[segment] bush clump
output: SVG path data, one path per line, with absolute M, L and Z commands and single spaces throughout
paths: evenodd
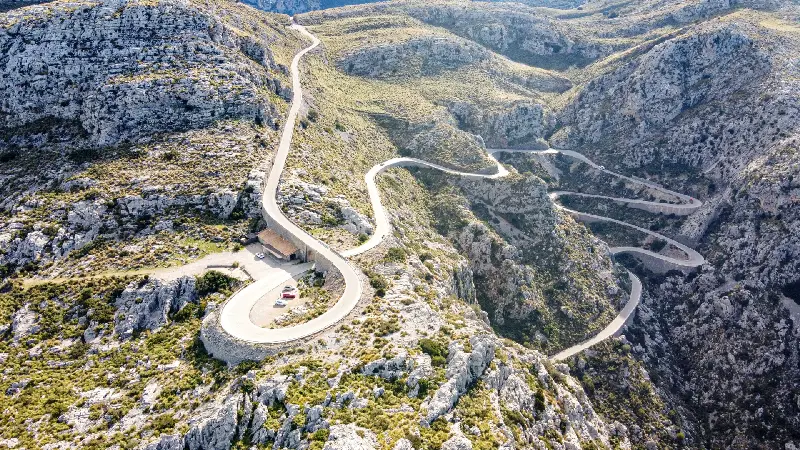
M 390 283 L 386 278 L 379 274 L 368 270 L 365 274 L 366 274 L 369 280 L 371 286 L 376 292 L 375 296 L 381 297 L 385 296 L 386 290 L 390 287 Z
M 156 417 L 153 421 L 152 424 L 153 429 L 156 431 L 162 432 L 173 429 L 177 422 L 172 414 L 167 413 Z
M 385 259 L 390 262 L 401 263 L 406 261 L 407 255 L 406 251 L 402 248 L 398 247 L 395 247 L 388 249 Z
M 447 359 L 449 352 L 445 345 L 437 341 L 428 338 L 424 338 L 419 340 L 419 345 L 422 351 L 430 356 L 431 356 L 432 365 L 437 366 L 442 366 L 446 365 Z
M 229 290 L 235 285 L 237 280 L 218 271 L 212 270 L 196 278 L 196 288 L 200 296 L 204 297 L 213 293 L 221 292 Z

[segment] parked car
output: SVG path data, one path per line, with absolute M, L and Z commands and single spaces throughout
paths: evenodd
M 277 301 L 276 299 L 275 306 L 278 307 L 286 307 L 288 304 L 287 300 L 279 299 Z
M 281 297 L 285 299 L 292 299 L 297 298 L 298 294 L 298 292 L 296 288 L 291 286 L 287 286 L 283 289 Z
M 266 255 L 263 253 L 258 253 L 255 255 L 257 259 L 264 259 Z
M 598 169 L 602 171 L 606 170 L 605 166 L 601 165 L 597 167 L 599 168 Z

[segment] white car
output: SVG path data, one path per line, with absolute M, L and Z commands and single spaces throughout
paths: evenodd
M 599 168 L 598 169 L 602 171 L 606 170 L 605 166 L 601 165 L 597 167 Z
M 257 259 L 264 259 L 266 255 L 263 253 L 258 253 L 255 255 Z
M 278 307 L 286 307 L 288 304 L 287 300 L 279 299 L 277 301 L 276 299 L 275 306 Z

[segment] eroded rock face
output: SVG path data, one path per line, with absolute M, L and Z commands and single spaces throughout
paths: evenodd
M 716 221 L 703 236 L 703 242 L 708 242 L 708 258 L 716 264 L 705 268 L 696 278 L 670 277 L 656 284 L 641 309 L 635 342 L 644 360 L 684 391 L 694 393 L 686 403 L 705 421 L 705 417 L 718 417 L 711 422 L 711 437 L 714 442 L 749 446 L 762 439 L 758 435 L 765 425 L 775 440 L 788 439 L 799 425 L 800 399 L 793 391 L 800 379 L 797 363 L 800 357 L 800 330 L 796 313 L 799 298 L 788 286 L 800 280 L 800 214 L 794 199 L 800 194 L 800 176 L 797 153 L 786 153 L 785 147 L 758 158 L 732 185 L 735 195 L 728 199 L 732 204 L 723 206 Z M 778 415 L 782 420 L 765 419 L 767 413 Z M 733 435 L 720 431 L 735 426 Z M 771 381 L 767 384 L 753 383 L 753 379 Z
M 93 144 L 108 145 L 158 132 L 201 127 L 223 118 L 238 118 L 273 124 L 277 120 L 275 108 L 256 91 L 263 88 L 280 95 L 287 95 L 285 89 L 269 72 L 278 69 L 268 48 L 248 37 L 241 37 L 221 21 L 200 11 L 188 2 L 177 0 L 149 6 L 114 2 L 68 9 L 47 4 L 9 12 L 0 22 L 0 47 L 6 49 L 0 58 L 0 90 L 7 93 L 0 103 L 0 128 L 22 127 L 38 121 L 59 120 L 76 121 L 87 132 Z
M 233 394 L 220 402 L 210 404 L 201 409 L 189 423 L 190 429 L 184 436 L 176 435 L 165 435 L 144 447 L 148 450 L 176 450 L 180 449 L 201 450 L 209 449 L 218 450 L 226 450 L 231 448 L 235 437 L 239 418 L 237 414 L 243 399 L 242 394 Z
M 18 341 L 30 335 L 38 332 L 40 328 L 38 322 L 40 319 L 39 315 L 35 312 L 30 310 L 28 305 L 26 304 L 12 315 L 12 320 L 11 329 L 15 341 Z
M 612 47 L 586 42 L 577 34 L 561 26 L 553 19 L 536 14 L 531 11 L 517 8 L 464 8 L 457 4 L 437 4 L 424 6 L 418 5 L 408 8 L 411 15 L 429 24 L 445 27 L 456 34 L 466 37 L 504 55 L 512 55 L 516 59 L 535 66 L 548 68 L 563 69 L 573 65 L 582 66 L 603 55 L 612 52 Z
M 45 235 L 42 231 L 37 230 L 27 234 L 24 238 L 18 237 L 12 239 L 10 234 L 6 240 L 8 245 L 2 257 L 7 263 L 14 264 L 23 264 L 29 261 L 35 261 L 42 258 L 51 240 L 49 236 Z
M 22 224 L 9 223 L 0 229 L 0 243 L 4 246 L 0 256 L 0 264 L 19 267 L 31 262 L 49 262 L 63 258 L 71 252 L 80 249 L 99 238 L 115 239 L 136 234 L 142 236 L 173 229 L 173 220 L 154 221 L 150 226 L 142 228 L 139 220 L 147 222 L 154 218 L 187 209 L 192 209 L 211 214 L 221 219 L 228 219 L 238 206 L 247 218 L 260 218 L 261 184 L 263 172 L 255 170 L 250 175 L 247 187 L 241 193 L 228 189 L 220 189 L 205 195 L 173 195 L 168 187 L 160 186 L 149 187 L 140 195 L 129 195 L 117 198 L 110 202 L 99 199 L 78 201 L 69 205 L 61 204 L 59 209 L 52 212 L 49 219 L 59 221 L 61 226 L 46 227 L 40 223 L 35 224 L 34 229 L 24 234 Z M 370 231 L 371 226 L 363 215 L 352 216 L 354 229 Z
M 435 393 L 429 402 L 427 408 L 428 412 L 423 421 L 424 423 L 429 424 L 449 411 L 457 403 L 460 396 L 464 394 L 469 386 L 482 376 L 487 367 L 494 357 L 495 347 L 494 340 L 488 336 L 476 336 L 469 340 L 473 351 L 465 353 L 460 343 L 455 342 L 450 345 L 446 375 L 447 380 Z
M 185 445 L 189 450 L 210 449 L 227 449 L 231 447 L 237 429 L 238 421 L 237 413 L 242 401 L 241 393 L 228 398 L 220 405 L 213 405 L 209 407 L 205 414 L 200 414 L 200 417 L 191 422 L 191 428 L 184 438 Z
M 454 102 L 447 107 L 459 123 L 460 127 L 480 136 L 484 139 L 488 148 L 546 148 L 547 145 L 543 138 L 547 129 L 551 126 L 554 119 L 552 112 L 542 104 L 530 101 L 517 101 L 507 105 L 501 105 L 497 109 L 487 110 L 465 102 Z
M 568 126 L 556 139 L 558 144 L 580 147 L 613 164 L 657 176 L 670 186 L 697 193 L 706 204 L 682 224 L 679 237 L 696 244 L 709 263 L 694 277 L 673 276 L 645 278 L 645 295 L 637 313 L 637 325 L 628 335 L 637 354 L 659 378 L 673 400 L 698 417 L 697 433 L 712 446 L 729 447 L 779 446 L 796 438 L 798 403 L 791 386 L 797 385 L 798 336 L 791 313 L 795 302 L 785 297 L 784 288 L 800 279 L 798 264 L 798 178 L 797 137 L 800 130 L 800 112 L 796 100 L 798 93 L 795 41 L 785 42 L 785 36 L 744 20 L 702 23 L 656 46 L 624 66 L 588 84 L 562 117 Z M 723 9 L 730 2 L 703 2 Z M 770 379 L 768 385 L 752 381 Z
M 336 225 L 354 235 L 371 235 L 375 230 L 369 218 L 355 209 L 343 195 L 327 196 L 329 190 L 325 186 L 302 181 L 299 177 L 306 177 L 307 173 L 303 170 L 295 170 L 292 177 L 279 185 L 278 201 L 287 209 L 289 214 L 301 223 L 311 225 Z
M 409 370 L 413 368 L 413 360 L 410 360 L 405 352 L 388 360 L 384 358 L 369 362 L 362 368 L 361 372 L 366 375 L 378 376 L 385 379 L 392 381 L 399 379 Z
M 417 75 L 434 75 L 444 70 L 449 70 L 487 59 L 489 54 L 486 50 L 473 42 L 465 40 L 459 40 L 444 36 L 436 36 L 432 35 L 412 38 L 398 44 L 382 44 L 377 46 L 360 49 L 353 53 L 345 56 L 339 64 L 343 71 L 353 75 L 372 77 L 385 77 L 395 75 L 413 73 Z
M 437 120 L 427 123 L 410 123 L 393 130 L 393 138 L 402 151 L 406 155 L 466 172 L 483 173 L 493 173 L 496 169 L 496 165 L 486 159 L 485 152 L 485 143 L 480 136 L 462 130 L 457 127 L 453 119 L 447 121 Z
M 722 133 L 716 133 L 718 119 L 728 114 L 733 115 L 733 109 L 721 108 L 714 101 L 728 97 L 734 92 L 751 87 L 767 75 L 771 63 L 765 53 L 758 48 L 750 34 L 755 32 L 746 25 L 728 23 L 703 26 L 695 32 L 658 44 L 648 53 L 615 71 L 590 82 L 572 105 L 565 109 L 561 120 L 569 126 L 564 145 L 575 147 L 591 147 L 587 150 L 594 153 L 598 144 L 609 139 L 618 140 L 621 149 L 613 152 L 626 154 L 621 162 L 629 166 L 640 165 L 662 157 L 696 166 L 711 162 L 724 147 L 734 146 L 733 139 L 741 139 L 748 134 L 742 130 L 729 136 L 725 131 L 730 125 L 722 125 Z M 653 138 L 662 133 L 668 134 L 670 153 L 654 147 L 659 141 Z M 703 121 L 697 121 L 686 111 L 707 109 Z M 727 154 L 744 150 L 729 148 Z
M 375 435 L 371 431 L 362 429 L 352 424 L 336 425 L 331 427 L 329 438 L 322 449 L 327 450 L 372 450 L 376 448 L 378 444 Z
M 485 223 L 470 220 L 450 226 L 447 233 L 468 261 L 473 277 L 477 301 L 483 308 L 492 324 L 517 339 L 535 342 L 551 351 L 585 339 L 591 331 L 599 329 L 612 318 L 625 293 L 619 286 L 619 274 L 608 257 L 607 245 L 556 211 L 541 179 L 514 175 L 499 182 L 459 180 L 465 195 L 482 210 Z M 559 323 L 557 333 L 542 334 L 546 322 Z M 442 221 L 453 220 L 454 212 L 450 211 Z
M 146 446 L 144 450 L 181 450 L 185 448 L 183 439 L 181 436 L 173 435 L 165 435 L 167 436 L 162 436 L 159 440 Z
M 132 282 L 121 294 L 114 303 L 117 309 L 115 320 L 115 332 L 122 339 L 130 338 L 134 332 L 147 329 L 154 330 L 166 324 L 169 320 L 169 315 L 177 312 L 190 302 L 196 302 L 198 297 L 195 287 L 195 279 L 191 277 L 184 277 L 177 280 L 166 282 L 157 280 L 149 281 L 142 285 L 137 282 Z

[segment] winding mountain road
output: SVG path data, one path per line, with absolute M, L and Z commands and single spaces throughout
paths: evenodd
M 392 167 L 415 167 L 432 169 L 458 176 L 476 179 L 499 179 L 510 173 L 493 155 L 503 152 L 553 154 L 560 153 L 586 163 L 594 168 L 628 181 L 640 184 L 680 199 L 684 203 L 674 204 L 579 193 L 561 192 L 550 193 L 551 199 L 556 200 L 563 195 L 574 195 L 612 200 L 623 204 L 659 208 L 666 207 L 687 215 L 703 204 L 688 196 L 667 189 L 645 180 L 640 180 L 610 171 L 596 164 L 581 154 L 570 150 L 531 150 L 497 149 L 487 150 L 488 158 L 496 164 L 497 170 L 494 174 L 465 173 L 415 158 L 394 158 L 379 164 L 369 170 L 365 178 L 376 224 L 374 234 L 361 245 L 340 254 L 295 225 L 283 213 L 277 203 L 278 186 L 285 166 L 303 96 L 299 73 L 299 63 L 304 55 L 318 46 L 321 42 L 301 25 L 293 24 L 292 28 L 310 39 L 312 44 L 298 53 L 291 63 L 291 73 L 294 93 L 290 110 L 263 196 L 263 212 L 267 221 L 277 228 L 281 228 L 292 237 L 306 245 L 308 249 L 329 262 L 343 275 L 346 289 L 335 305 L 323 315 L 303 324 L 281 329 L 266 329 L 253 324 L 249 318 L 250 310 L 261 294 L 276 286 L 298 272 L 310 268 L 310 264 L 294 266 L 277 277 L 260 280 L 230 298 L 220 313 L 220 324 L 225 331 L 235 338 L 251 343 L 270 344 L 290 342 L 313 335 L 336 324 L 349 314 L 361 298 L 362 292 L 360 273 L 345 259 L 364 253 L 378 246 L 390 232 L 391 228 L 376 182 L 377 176 Z M 682 267 L 697 267 L 705 262 L 704 258 L 691 248 L 652 231 L 610 218 L 582 213 L 555 204 L 564 211 L 581 217 L 612 222 L 636 229 L 672 244 L 686 253 L 687 259 L 667 257 L 639 247 L 615 247 L 610 249 L 611 254 L 634 253 L 646 255 Z M 562 360 L 580 352 L 617 333 L 631 316 L 641 297 L 642 285 L 637 277 L 629 272 L 632 282 L 631 296 L 624 308 L 612 322 L 593 338 L 554 355 L 551 359 Z
M 220 312 L 220 325 L 230 335 L 240 340 L 252 343 L 265 344 L 286 343 L 307 337 L 329 328 L 343 319 L 356 306 L 362 295 L 362 286 L 359 274 L 344 257 L 300 228 L 284 215 L 277 202 L 278 185 L 285 167 L 292 140 L 297 117 L 303 102 L 303 92 L 300 80 L 299 63 L 303 56 L 317 47 L 321 42 L 301 25 L 294 24 L 290 27 L 310 39 L 312 44 L 295 55 L 290 68 L 293 87 L 293 97 L 290 110 L 282 132 L 280 143 L 263 193 L 262 208 L 267 222 L 283 230 L 305 244 L 308 250 L 330 262 L 341 274 L 345 283 L 345 289 L 339 301 L 324 314 L 303 324 L 279 329 L 268 329 L 257 326 L 249 320 L 249 313 L 257 298 L 258 293 L 265 293 L 289 278 L 293 274 L 287 271 L 283 277 L 271 278 L 267 281 L 256 280 L 254 284 L 236 294 L 227 301 Z

